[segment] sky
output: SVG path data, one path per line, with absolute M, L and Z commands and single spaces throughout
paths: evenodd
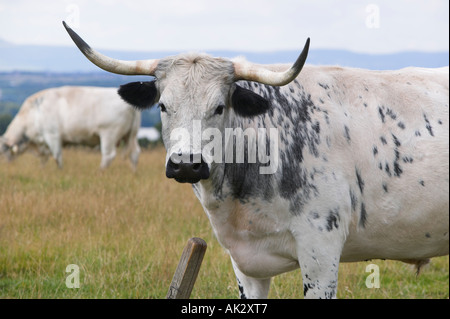
M 19 0 L 0 0 L 0 39 L 17 44 L 29 44 L 73 46 L 72 42 L 62 26 L 63 19 L 95 49 L 142 51 L 205 51 L 220 50 L 270 52 L 281 50 L 301 50 L 307 37 L 311 37 L 311 49 L 339 49 L 362 53 L 394 53 L 406 51 L 436 52 L 449 50 L 449 0 L 211 0 Z

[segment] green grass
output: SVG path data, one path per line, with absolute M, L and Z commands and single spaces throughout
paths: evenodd
M 39 160 L 28 153 L 10 163 L 0 160 L 0 298 L 165 298 L 169 286 L 183 249 L 188 239 L 193 236 L 204 238 L 208 246 L 191 298 L 237 298 L 238 290 L 229 258 L 214 237 L 208 220 L 189 185 L 179 184 L 164 178 L 164 149 L 159 149 L 141 154 L 137 172 L 133 173 L 127 162 L 118 157 L 107 171 L 99 172 L 100 153 L 66 148 L 63 154 L 65 167 L 60 171 L 52 161 L 42 168 Z M 400 262 L 375 260 L 368 262 L 340 264 L 338 298 L 449 298 L 449 257 L 435 258 L 416 276 L 412 266 Z M 300 270 L 274 277 L 269 298 L 303 298 Z M 365 270 L 369 263 L 377 264 L 380 272 L 380 288 L 367 289 L 365 282 L 368 275 Z M 70 264 L 77 264 L 80 270 L 80 288 L 66 288 L 66 266 Z

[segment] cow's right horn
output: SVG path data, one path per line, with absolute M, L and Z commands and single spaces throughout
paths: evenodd
M 63 24 L 70 36 L 80 50 L 92 63 L 106 71 L 118 74 L 127 75 L 154 75 L 158 62 L 158 60 L 152 59 L 147 60 L 127 61 L 114 59 L 106 56 L 94 50 L 75 32 L 63 21 Z
M 303 49 L 301 53 L 294 64 L 287 70 L 283 72 L 278 72 L 272 71 L 262 66 L 256 65 L 252 63 L 248 62 L 234 62 L 235 74 L 235 81 L 242 80 L 253 81 L 273 86 L 282 86 L 287 84 L 295 79 L 298 75 L 302 69 L 305 63 L 308 54 L 310 42 L 310 38 L 308 38 Z

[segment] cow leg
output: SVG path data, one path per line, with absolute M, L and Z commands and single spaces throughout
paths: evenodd
M 250 277 L 242 273 L 237 267 L 235 263 L 231 257 L 233 267 L 237 280 L 239 288 L 240 295 L 240 299 L 266 299 L 268 296 L 270 285 L 271 278 L 265 278 L 263 279 Z
M 62 146 L 61 139 L 58 135 L 55 134 L 51 135 L 45 135 L 44 138 L 49 149 L 59 168 L 63 168 L 62 151 Z
M 44 167 L 48 160 L 49 156 L 48 154 L 41 154 L 39 155 L 41 166 Z
M 138 163 L 138 159 L 140 154 L 140 148 L 138 143 L 135 139 L 135 141 L 132 141 L 133 145 L 129 156 L 132 166 L 133 170 L 137 170 L 136 169 Z
M 297 249 L 298 259 L 302 274 L 303 284 L 303 289 L 304 297 L 308 299 L 327 299 L 336 298 L 338 278 L 338 271 L 341 251 L 342 247 L 339 232 L 335 231 L 331 234 L 318 234 L 313 231 L 302 229 L 302 235 L 297 237 Z
M 42 144 L 37 146 L 37 155 L 39 156 L 42 168 L 43 167 L 44 167 L 48 160 L 51 153 L 49 149 L 46 144 Z
M 331 256 L 319 256 L 311 254 L 305 254 L 299 258 L 299 263 L 302 270 L 303 289 L 304 297 L 307 299 L 327 299 L 336 298 L 337 286 L 338 279 L 339 257 L 335 255 Z
M 101 134 L 100 137 L 101 150 L 102 158 L 100 168 L 103 169 L 107 168 L 115 157 L 116 155 L 116 146 L 114 142 L 109 138 L 107 133 L 105 134 Z

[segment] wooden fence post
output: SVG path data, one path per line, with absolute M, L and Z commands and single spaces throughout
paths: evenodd
M 167 294 L 166 299 L 188 299 L 192 291 L 194 285 L 201 265 L 207 246 L 206 242 L 200 238 L 194 237 L 189 239 L 184 249 Z

